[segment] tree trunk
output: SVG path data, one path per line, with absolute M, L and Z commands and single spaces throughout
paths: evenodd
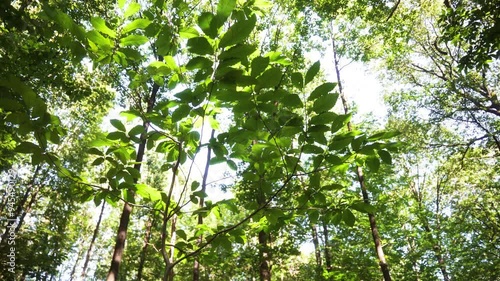
M 112 259 L 110 268 L 107 277 L 106 281 L 113 281 L 118 280 L 119 269 L 123 256 L 130 217 L 133 207 L 126 201 L 123 208 L 117 235 L 116 242 Z M 149 126 L 149 121 L 145 120 L 143 124 L 144 128 L 144 132 L 141 136 L 141 142 L 138 147 L 137 155 L 135 161 L 134 169 L 140 172 L 142 162 L 146 146 L 147 138 L 147 133 Z M 156 102 L 156 96 L 159 89 L 159 85 L 155 83 L 152 90 L 151 95 L 148 101 L 147 113 L 151 112 Z M 131 190 L 129 190 L 129 196 L 133 197 L 136 194 Z M 137 183 L 138 179 L 134 179 L 134 182 Z M 158 60 L 162 60 L 161 56 Z
M 206 165 L 204 171 L 201 188 L 201 192 L 204 193 L 206 192 L 206 188 L 208 175 L 209 171 L 211 155 L 211 151 L 212 151 L 210 146 L 208 146 L 207 149 L 207 154 Z M 193 281 L 199 281 L 200 275 L 200 267 L 198 255 L 195 258 L 193 268 Z M 199 202 L 199 207 L 200 209 L 204 207 L 204 196 L 201 196 Z M 201 213 L 198 216 L 198 225 L 204 224 L 203 223 L 203 217 Z M 200 245 L 202 244 L 203 237 L 204 236 L 200 235 L 197 242 L 199 246 Z M 215 130 L 212 129 L 211 134 L 211 139 L 213 139 L 215 134 Z
M 329 234 L 328 227 L 327 223 L 324 220 L 322 223 L 323 232 L 324 246 L 324 250 L 326 270 L 329 272 L 333 271 L 332 270 L 332 258 L 330 250 Z
M 385 255 L 382 246 L 380 237 L 376 223 L 375 214 L 368 214 L 370 224 L 371 232 L 375 247 L 376 252 L 379 262 L 380 267 L 385 281 L 391 281 L 390 271 L 387 263 L 385 259 Z M 345 95 L 343 91 L 340 75 L 339 60 L 337 54 L 335 40 L 332 34 L 332 46 L 334 58 L 334 62 L 338 85 L 339 89 L 339 93 L 343 104 L 344 111 L 347 115 L 349 109 Z M 358 166 L 356 168 L 356 172 L 362 195 L 363 200 L 366 204 L 370 204 L 370 202 L 366 186 L 362 168 Z M 348 131 L 352 131 L 352 127 L 351 122 L 347 122 Z M 331 30 L 333 30 L 333 24 L 331 24 Z
M 138 281 L 142 280 L 143 270 L 145 262 L 146 256 L 146 252 L 148 248 L 151 235 L 152 226 L 154 225 L 154 213 L 152 213 L 148 220 L 146 227 L 146 231 L 144 239 L 144 244 L 142 248 L 141 253 L 138 269 L 137 279 Z
M 101 210 L 94 230 L 92 238 L 87 251 L 85 260 L 81 276 L 82 280 L 85 280 L 86 276 L 87 267 L 90 260 L 92 250 L 98 235 L 103 214 L 105 209 L 106 201 L 103 201 L 102 204 Z
M 260 280 L 263 281 L 270 281 L 271 279 L 270 258 L 270 253 L 268 247 L 267 240 L 268 242 L 268 234 L 263 230 L 261 230 L 258 236 L 260 252 L 260 266 L 259 264 Z
M 312 239 L 314 247 L 315 252 L 316 264 L 317 268 L 320 269 L 321 269 L 322 266 L 321 251 L 319 243 L 318 234 L 317 230 L 316 225 L 311 224 L 312 234 Z

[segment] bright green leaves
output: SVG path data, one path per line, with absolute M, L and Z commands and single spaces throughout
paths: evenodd
M 120 39 L 120 45 L 123 46 L 139 46 L 144 44 L 148 42 L 149 41 L 148 37 L 147 37 L 143 35 L 138 35 L 132 34 L 134 35 L 129 35 L 125 37 Z
M 141 19 L 136 19 L 133 21 L 125 25 L 121 30 L 122 34 L 125 34 L 129 32 L 133 31 L 137 29 L 144 29 L 148 27 L 151 23 L 152 22 L 148 19 L 140 18 Z
M 133 2 L 129 4 L 127 9 L 125 11 L 123 16 L 125 17 L 123 18 L 128 18 L 140 11 L 141 7 L 141 5 L 140 4 L 136 2 Z
M 229 16 L 233 10 L 236 6 L 236 0 L 219 0 L 219 2 L 217 5 L 217 14 L 225 18 L 229 17 Z
M 257 18 L 254 14 L 248 18 L 244 20 L 240 20 L 233 24 L 222 37 L 219 43 L 219 48 L 223 48 L 229 46 L 245 41 L 249 36 L 253 30 L 255 26 Z
M 101 33 L 105 34 L 112 38 L 115 38 L 116 36 L 116 32 L 108 27 L 106 23 L 102 18 L 94 17 L 91 19 L 91 23 L 94 28 Z

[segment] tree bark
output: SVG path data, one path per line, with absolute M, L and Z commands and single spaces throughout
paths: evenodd
M 142 248 L 141 253 L 138 269 L 137 279 L 138 281 L 142 280 L 143 270 L 145 262 L 146 256 L 146 252 L 148 248 L 150 239 L 151 237 L 151 233 L 152 227 L 154 224 L 154 213 L 149 217 L 146 227 L 146 231 L 144 239 L 144 244 Z
M 312 234 L 312 239 L 314 247 L 315 252 L 316 264 L 317 268 L 321 269 L 322 266 L 321 251 L 319 243 L 318 234 L 317 230 L 316 225 L 311 224 Z
M 118 279 L 119 270 L 123 255 L 127 233 L 133 206 L 126 201 L 123 208 L 117 235 L 116 242 L 112 259 L 110 268 L 107 277 L 106 281 L 114 281 Z M 138 147 L 137 155 L 135 161 L 134 169 L 140 171 L 143 158 L 146 146 L 147 138 L 147 133 L 149 126 L 149 121 L 145 120 L 143 124 L 144 128 L 144 132 L 141 136 L 141 142 Z M 148 101 L 147 113 L 151 112 L 156 102 L 156 96 L 159 89 L 159 85 L 155 83 L 152 89 L 151 95 Z M 135 194 L 132 190 L 128 190 L 130 196 L 135 196 Z M 138 179 L 134 179 L 134 183 L 137 183 Z M 158 60 L 162 60 L 161 56 Z
M 209 170 L 210 165 L 211 153 L 212 151 L 210 146 L 208 146 L 207 149 L 207 154 L 206 165 L 204 171 L 201 187 L 201 192 L 204 193 L 206 192 L 207 181 Z M 193 267 L 193 281 L 199 281 L 200 275 L 200 268 L 199 259 L 196 255 Z M 199 202 L 199 207 L 200 209 L 204 207 L 204 196 L 201 196 Z M 198 225 L 199 225 L 203 224 L 203 218 L 202 213 L 198 214 Z M 204 236 L 200 235 L 197 242 L 199 246 L 200 245 L 202 244 L 203 237 Z M 213 139 L 215 135 L 215 131 L 216 130 L 212 129 L 211 134 L 211 139 Z
M 271 279 L 270 258 L 270 253 L 269 251 L 267 241 L 268 243 L 268 234 L 263 230 L 262 229 L 259 233 L 258 237 L 260 250 L 260 263 L 259 267 L 260 279 L 262 281 L 270 281 Z
M 381 241 L 376 222 L 375 214 L 368 214 L 372 237 L 374 242 L 376 253 L 379 261 L 379 265 L 383 275 L 385 281 L 392 281 L 389 269 L 382 246 Z M 349 109 L 345 95 L 343 91 L 341 79 L 340 74 L 339 61 L 334 36 L 333 38 L 333 34 L 331 38 L 334 58 L 334 62 L 338 85 L 339 89 L 339 93 L 341 98 L 345 114 L 347 114 Z M 358 181 L 359 182 L 363 200 L 366 204 L 370 204 L 370 200 L 368 194 L 364 177 L 362 168 L 360 166 L 356 166 L 356 173 Z M 353 131 L 352 127 L 351 122 L 347 122 L 348 131 Z M 331 30 L 333 30 L 333 24 L 331 24 Z
M 92 250 L 98 235 L 100 226 L 102 219 L 103 214 L 105 209 L 106 201 L 103 201 L 101 209 L 93 234 L 89 247 L 87 251 L 85 260 L 81 276 L 82 280 L 85 280 L 88 264 L 90 260 Z
M 324 246 L 324 250 L 326 270 L 329 272 L 333 271 L 332 270 L 332 258 L 330 250 L 329 234 L 328 227 L 327 223 L 324 220 L 322 223 L 323 232 Z

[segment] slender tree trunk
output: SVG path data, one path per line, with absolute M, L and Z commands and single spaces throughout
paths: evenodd
M 174 261 L 175 253 L 175 248 L 174 246 L 176 242 L 176 229 L 177 215 L 174 215 L 171 220 L 171 234 L 170 243 L 169 258 L 170 264 Z M 175 273 L 173 269 L 169 265 L 167 269 L 167 281 L 173 281 L 174 279 Z
M 424 215 L 420 215 L 419 217 L 422 224 L 426 233 L 427 238 L 432 245 L 432 250 L 433 250 L 440 270 L 444 280 L 449 281 L 450 279 L 449 273 L 447 272 L 446 263 L 442 253 L 442 248 L 441 248 L 439 235 L 440 229 L 439 217 L 440 207 L 440 186 L 441 184 L 438 180 L 436 188 L 436 232 L 437 236 L 436 240 L 433 236 L 433 232 L 430 226 L 428 219 Z M 424 208 L 423 206 L 422 197 L 418 190 L 412 187 L 415 199 L 417 200 L 420 211 L 421 214 Z
M 268 234 L 263 230 L 262 229 L 259 233 L 258 237 L 260 250 L 260 266 L 259 264 L 260 280 L 263 281 L 270 281 L 271 279 L 270 257 L 270 253 L 267 242 L 268 242 Z
M 113 255 L 110 268 L 107 277 L 106 281 L 114 281 L 118 279 L 120 265 L 122 261 L 126 238 L 133 206 L 125 201 L 121 216 Z M 137 154 L 135 161 L 134 169 L 140 171 L 143 158 L 146 146 L 147 138 L 147 132 L 150 124 L 147 120 L 143 122 L 144 132 L 141 136 L 141 142 L 138 147 Z M 151 112 L 156 102 L 156 96 L 159 89 L 159 85 L 155 83 L 153 86 L 151 94 L 148 102 L 147 113 Z M 132 198 L 136 194 L 131 190 L 127 191 Z M 138 179 L 134 179 L 134 182 L 137 183 Z M 161 56 L 158 60 L 162 60 Z
M 83 244 L 83 240 L 77 254 L 77 258 L 73 266 L 72 270 L 70 274 L 70 281 L 72 281 L 74 279 L 76 270 L 77 267 L 84 250 Z
M 376 222 L 375 214 L 368 214 L 372 237 L 374 242 L 376 252 L 379 262 L 380 267 L 385 281 L 391 281 L 391 278 L 388 264 L 387 264 Z M 345 95 L 343 91 L 340 75 L 339 61 L 334 38 L 332 34 L 332 46 L 334 58 L 334 62 L 337 79 L 338 83 L 339 91 L 345 113 L 347 114 L 349 109 Z M 356 172 L 358 180 L 362 194 L 363 200 L 366 204 L 370 204 L 370 200 L 368 194 L 364 177 L 362 168 L 359 166 L 356 167 Z M 352 131 L 352 126 L 350 121 L 347 125 L 349 131 Z M 333 24 L 331 24 L 331 30 L 333 30 Z
M 322 223 L 323 232 L 324 246 L 324 250 L 326 270 L 329 272 L 333 271 L 332 270 L 332 258 L 330 248 L 328 225 L 327 224 L 324 220 Z
M 27 205 L 25 210 L 21 213 L 17 226 L 15 230 L 15 233 L 18 233 L 23 224 L 25 218 L 27 214 L 29 214 L 31 211 L 33 206 L 38 198 L 37 197 L 37 196 L 39 192 L 42 187 L 41 186 L 37 186 L 33 191 L 30 200 Z
M 27 188 L 23 196 L 18 204 L 16 209 L 13 214 L 9 218 L 7 225 L 11 224 L 12 228 L 16 220 L 18 219 L 16 227 L 13 232 L 17 234 L 22 225 L 24 221 L 26 214 L 30 212 L 33 204 L 34 204 L 37 198 L 37 195 L 40 188 L 35 183 L 36 178 L 40 170 L 39 164 L 35 169 L 35 170 L 27 186 Z M 2 234 L 1 241 L 6 241 L 10 228 L 11 227 L 6 227 L 5 232 Z M 31 194 L 30 202 L 26 205 L 26 203 Z M 22 209 L 26 206 L 24 211 Z
M 209 171 L 212 148 L 209 145 L 207 148 L 207 154 L 206 165 L 204 171 L 201 188 L 201 192 L 204 193 L 206 192 L 207 180 Z M 194 261 L 193 270 L 193 281 L 199 281 L 200 275 L 200 267 L 199 260 L 198 256 L 196 256 Z M 203 208 L 204 206 L 204 196 L 201 196 L 199 202 L 199 208 Z M 203 223 L 203 217 L 201 213 L 198 216 L 198 225 L 202 225 Z M 200 235 L 197 242 L 199 246 L 200 245 L 201 245 L 203 239 L 203 235 Z M 213 139 L 215 134 L 215 130 L 212 129 L 211 134 L 211 139 Z
M 151 233 L 152 227 L 154 224 L 154 212 L 149 218 L 146 227 L 146 231 L 144 239 L 144 244 L 142 248 L 141 253 L 138 269 L 137 279 L 138 281 L 142 280 L 143 270 L 145 262 L 147 249 L 148 249 L 149 243 L 151 237 Z
M 321 269 L 322 266 L 321 251 L 319 243 L 318 234 L 316 225 L 312 224 L 311 223 L 312 235 L 312 239 L 314 247 L 315 252 L 316 264 L 317 268 L 320 269 Z
M 98 235 L 103 214 L 105 209 L 106 201 L 103 201 L 101 209 L 93 234 L 89 247 L 87 251 L 85 260 L 81 276 L 82 280 L 85 280 L 87 268 L 90 260 L 92 250 Z

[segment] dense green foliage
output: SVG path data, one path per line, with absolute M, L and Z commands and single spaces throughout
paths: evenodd
M 1 202 L 0 280 L 381 280 L 498 280 L 500 263 L 500 184 L 499 179 L 500 131 L 498 16 L 500 11 L 495 1 L 345 1 L 185 0 L 117 1 L 97 0 L 89 1 L 5 1 L 0 6 L 0 144 Z M 384 118 L 374 118 L 349 109 L 350 79 L 342 75 L 350 60 L 377 70 L 386 95 L 387 112 Z

